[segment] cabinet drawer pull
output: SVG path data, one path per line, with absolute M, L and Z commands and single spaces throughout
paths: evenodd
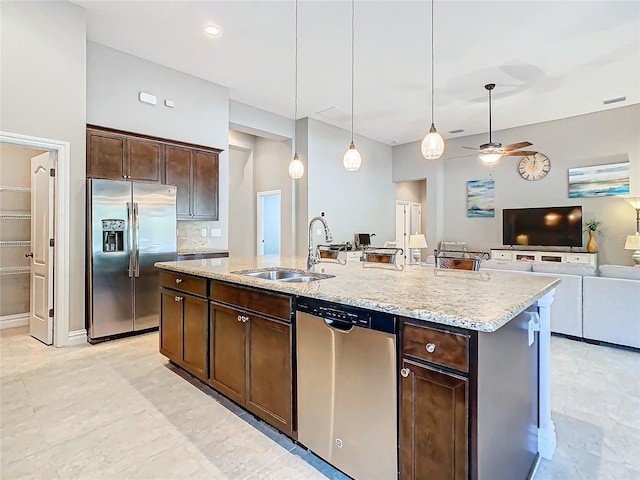
M 437 346 L 433 343 L 427 343 L 425 347 L 427 352 L 432 353 L 435 351 L 436 347 Z
M 183 282 L 183 279 L 179 278 L 176 278 L 175 281 L 176 284 L 179 284 Z
M 406 377 L 405 378 L 409 376 L 410 370 L 407 368 L 402 368 L 400 372 L 402 377 Z
M 250 319 L 249 318 L 248 316 L 238 315 L 238 321 L 245 322 L 246 322 Z
M 181 296 L 176 296 L 174 297 L 175 301 L 179 302 L 183 300 L 183 297 Z

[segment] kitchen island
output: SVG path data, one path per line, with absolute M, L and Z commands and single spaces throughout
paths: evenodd
M 398 318 L 397 355 L 400 377 L 392 379 L 398 395 L 399 472 L 402 479 L 437 478 L 450 479 L 524 479 L 531 475 L 539 454 L 550 459 L 555 445 L 555 432 L 550 418 L 549 367 L 549 307 L 557 279 L 540 277 L 529 278 L 502 272 L 472 272 L 411 266 L 404 271 L 358 264 L 319 263 L 314 270 L 330 277 L 310 282 L 273 281 L 234 272 L 252 273 L 275 267 L 304 270 L 306 260 L 264 257 L 248 259 L 211 259 L 156 263 L 163 273 L 161 333 L 161 352 L 183 368 L 294 439 L 298 440 L 297 395 L 296 358 L 296 306 L 304 298 L 383 313 Z

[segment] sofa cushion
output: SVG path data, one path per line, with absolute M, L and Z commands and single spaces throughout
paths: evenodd
M 616 278 L 634 280 L 640 280 L 640 268 L 627 266 L 617 265 L 603 265 L 599 267 L 599 277 Z
M 502 270 L 521 271 L 532 272 L 532 262 L 508 261 L 492 260 L 488 260 L 481 262 L 480 267 L 482 269 Z
M 554 274 L 563 274 L 585 276 L 596 276 L 597 271 L 595 266 L 583 264 L 555 263 L 553 262 L 535 262 L 533 265 L 533 271 L 536 272 Z

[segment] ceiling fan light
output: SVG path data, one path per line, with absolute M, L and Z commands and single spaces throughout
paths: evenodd
M 289 174 L 292 179 L 299 179 L 303 177 L 304 173 L 304 165 L 299 158 L 297 154 L 296 154 L 290 163 L 288 169 Z
M 360 169 L 362 162 L 361 154 L 356 148 L 353 141 L 344 155 L 343 159 L 343 163 L 344 167 L 347 171 L 357 171 Z
M 422 141 L 421 146 L 421 152 L 424 158 L 428 160 L 435 160 L 440 158 L 443 154 L 445 146 L 443 137 L 437 132 L 434 125 L 432 124 L 429 132 Z
M 484 154 L 479 154 L 478 156 L 482 163 L 487 164 L 487 165 L 496 163 L 501 157 L 503 155 L 499 153 L 486 153 Z

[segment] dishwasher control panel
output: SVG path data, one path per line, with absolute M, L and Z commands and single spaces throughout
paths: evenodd
M 296 310 L 331 321 L 336 321 L 344 324 L 396 334 L 397 321 L 395 316 L 391 314 L 364 309 L 347 305 L 340 304 L 314 299 L 302 298 L 298 298 Z

